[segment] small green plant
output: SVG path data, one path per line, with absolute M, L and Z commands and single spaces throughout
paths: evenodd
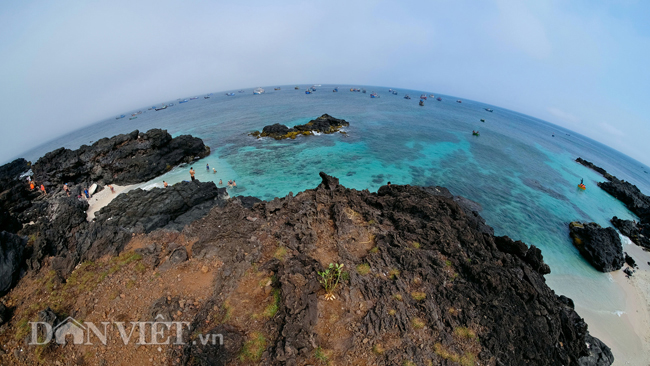
M 279 289 L 273 289 L 272 293 L 273 297 L 273 299 L 272 303 L 267 306 L 264 311 L 263 315 L 264 317 L 269 319 L 271 318 L 277 313 L 281 299 L 280 293 Z
M 402 365 L 405 366 L 415 366 L 417 365 L 413 362 L 409 360 L 404 360 Z
M 361 264 L 357 265 L 356 270 L 357 268 L 357 273 L 358 273 L 363 276 L 367 275 L 370 271 L 370 265 L 366 263 Z
M 326 300 L 332 300 L 336 298 L 333 293 L 338 285 L 342 272 L 343 264 L 330 263 L 329 267 L 323 272 L 318 272 L 319 276 L 320 276 L 319 281 L 324 288 L 326 292 L 325 296 Z
M 390 309 L 388 313 L 390 314 L 388 315 L 394 316 L 396 314 L 396 310 L 394 309 Z
M 393 299 L 394 299 L 401 302 L 402 301 L 403 301 L 402 295 L 400 294 L 395 294 L 394 296 L 393 294 Z
M 242 348 L 239 358 L 241 362 L 250 361 L 255 363 L 259 362 L 263 353 L 266 348 L 267 341 L 263 334 L 258 332 L 254 332 L 250 340 L 245 343 Z
M 379 252 L 379 248 L 377 247 L 373 247 L 369 252 L 373 254 L 377 253 Z
M 277 260 L 283 261 L 286 256 L 288 252 L 286 247 L 281 246 L 275 251 L 274 256 L 274 258 L 279 259 Z
M 413 242 L 412 245 L 415 249 L 420 249 L 421 245 L 421 244 L 417 242 Z
M 375 220 L 370 220 L 369 222 L 368 220 L 368 225 L 375 225 L 376 224 Z
M 451 267 L 452 263 L 450 260 L 446 260 L 445 263 L 447 267 Z
M 314 355 L 315 358 L 319 361 L 326 364 L 329 364 L 328 358 L 326 354 L 325 354 L 320 346 L 316 348 Z
M 385 348 L 380 344 L 378 343 L 374 345 L 372 351 L 373 349 L 373 352 L 379 355 L 383 354 L 385 352 Z
M 414 300 L 419 301 L 423 301 L 425 298 L 426 300 L 426 293 L 422 292 L 412 292 L 411 295 Z
M 389 278 L 394 280 L 395 279 L 400 275 L 400 271 L 396 269 L 391 269 L 389 273 Z
M 454 329 L 454 334 L 460 338 L 471 339 L 475 339 L 476 335 L 474 331 L 466 327 L 458 327 Z
M 422 319 L 418 318 L 414 318 L 413 320 L 412 318 L 411 324 L 414 329 L 420 329 L 424 327 L 425 326 L 425 322 Z

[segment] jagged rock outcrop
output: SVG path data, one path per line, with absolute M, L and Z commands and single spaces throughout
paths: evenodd
M 137 129 L 133 132 L 99 140 L 90 146 L 84 145 L 76 150 L 61 148 L 48 153 L 37 161 L 33 166 L 34 174 L 37 180 L 45 183 L 47 188 L 68 183 L 78 184 L 83 183 L 90 184 L 100 182 L 104 184 L 131 184 L 146 181 L 162 174 L 181 163 L 188 163 L 195 159 L 207 156 L 210 152 L 201 139 L 187 135 L 178 136 L 174 138 L 165 130 L 153 129 L 141 134 Z
M 326 354 L 332 364 L 402 365 L 411 362 L 416 364 L 549 365 L 610 365 L 613 359 L 607 346 L 589 336 L 586 322 L 575 312 L 571 299 L 557 295 L 547 286 L 543 275 L 550 272 L 539 249 L 505 237 L 497 237 L 477 224 L 475 210 L 460 205 L 449 192 L 438 187 L 382 186 L 377 193 L 347 189 L 335 178 L 321 173 L 322 183 L 315 189 L 245 208 L 234 200 L 211 211 L 209 215 L 187 227 L 184 232 L 197 240 L 192 249 L 194 255 L 203 258 L 216 257 L 223 264 L 216 273 L 214 292 L 192 323 L 197 332 L 209 332 L 209 319 L 222 319 L 220 324 L 245 339 L 238 338 L 236 344 L 256 342 L 264 347 L 257 363 L 267 365 L 300 365 L 318 363 L 315 354 Z M 271 279 L 261 283 L 268 295 L 277 290 L 277 313 L 267 320 L 244 312 L 258 292 L 258 274 Z M 336 291 L 334 301 L 326 301 L 317 273 L 328 267 L 329 263 L 343 263 L 346 274 Z M 209 365 L 210 361 L 198 356 L 217 351 L 188 343 L 181 349 L 172 349 L 168 358 L 179 360 L 178 364 Z M 237 352 L 221 354 L 220 365 L 234 362 Z M 227 304 L 236 315 L 232 315 L 219 304 Z M 256 322 L 240 322 L 249 316 Z
M 629 210 L 636 214 L 640 218 L 641 222 L 650 223 L 650 198 L 644 194 L 634 185 L 628 182 L 612 177 L 609 181 L 603 182 L 599 182 L 598 186 L 625 204 Z
M 639 217 L 641 222 L 650 224 L 650 197 L 644 194 L 634 185 L 609 174 L 606 170 L 580 158 L 577 158 L 576 161 L 581 164 L 586 166 L 602 174 L 608 181 L 598 183 L 599 187 L 625 204 L 628 208 L 631 211 Z M 638 243 L 636 244 L 643 245 Z
M 614 177 L 610 174 L 604 169 L 593 164 L 593 163 L 578 157 L 575 161 L 597 172 L 604 176 L 608 180 Z
M 255 131 L 249 134 L 258 138 L 265 137 L 271 137 L 277 140 L 289 138 L 294 139 L 299 135 L 312 135 L 314 132 L 328 134 L 339 132 L 342 127 L 349 126 L 349 122 L 329 116 L 328 114 L 323 114 L 323 115 L 303 125 L 297 125 L 292 128 L 286 126 L 278 123 L 271 125 L 265 126 L 261 132 Z
M 0 228 L 8 232 L 17 233 L 22 227 L 20 215 L 31 206 L 31 201 L 40 195 L 37 191 L 30 191 L 29 186 L 26 179 L 19 179 L 20 175 L 29 171 L 31 165 L 26 160 L 21 158 L 13 161 L 0 167 Z
M 599 225 L 595 223 L 587 223 L 571 222 L 569 226 L 570 234 L 574 244 L 586 260 L 594 266 L 598 270 L 602 272 L 609 272 L 621 269 L 625 262 L 620 238 L 614 227 L 603 228 Z
M 180 230 L 186 225 L 204 216 L 216 205 L 223 204 L 228 196 L 225 188 L 217 188 L 213 182 L 202 183 L 197 180 L 192 182 L 181 182 L 166 188 L 154 188 L 148 191 L 138 189 L 121 194 L 105 207 L 97 212 L 94 221 L 80 225 L 71 237 L 62 238 L 63 245 L 58 245 L 48 254 L 55 255 L 52 261 L 53 268 L 64 278 L 70 273 L 76 264 L 83 260 L 93 260 L 105 255 L 118 255 L 134 234 L 148 233 L 157 229 Z M 45 252 L 35 252 L 33 256 L 40 259 Z
M 629 238 L 635 243 L 640 246 L 650 250 L 650 223 L 637 223 L 631 220 L 621 220 L 615 215 L 611 220 L 612 225 L 618 229 L 621 233 Z
M 28 241 L 24 238 L 14 234 L 3 231 L 0 234 L 0 296 L 5 295 L 15 284 L 19 277 L 25 246 Z

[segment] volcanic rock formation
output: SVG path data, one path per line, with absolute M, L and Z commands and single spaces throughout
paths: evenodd
M 586 260 L 594 266 L 598 270 L 602 272 L 609 272 L 621 269 L 625 262 L 620 238 L 615 229 L 610 227 L 604 228 L 595 223 L 587 223 L 571 222 L 569 225 L 570 231 L 570 235 L 575 245 Z
M 349 126 L 349 123 L 344 120 L 332 117 L 327 114 L 323 114 L 322 116 L 303 125 L 297 125 L 292 128 L 286 126 L 278 123 L 264 127 L 261 133 L 259 131 L 255 131 L 249 134 L 258 138 L 263 137 L 271 137 L 277 140 L 285 139 L 287 138 L 294 139 L 299 135 L 312 135 L 314 132 L 328 134 L 339 132 L 342 127 Z

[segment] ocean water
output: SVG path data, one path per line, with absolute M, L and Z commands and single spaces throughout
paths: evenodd
M 641 341 L 626 332 L 628 325 L 619 320 L 626 306 L 622 290 L 609 276 L 596 271 L 579 254 L 568 236 L 568 222 L 587 219 L 608 227 L 612 216 L 629 219 L 637 218 L 623 205 L 595 185 L 604 177 L 574 161 L 578 156 L 591 161 L 619 177 L 635 184 L 645 193 L 650 193 L 650 168 L 616 151 L 576 133 L 523 114 L 469 100 L 428 91 L 443 101 L 428 99 L 423 106 L 418 106 L 418 96 L 425 91 L 399 90 L 397 96 L 390 94 L 387 87 L 366 86 L 367 94 L 349 91 L 350 86 L 339 85 L 339 93 L 332 92 L 333 86 L 323 86 L 310 95 L 303 93 L 307 86 L 302 85 L 299 91 L 285 85 L 279 92 L 268 86 L 264 95 L 252 95 L 252 88 L 228 97 L 221 92 L 184 103 L 157 112 L 143 107 L 144 113 L 134 120 L 126 118 L 117 120 L 113 117 L 41 146 L 26 154 L 26 159 L 35 161 L 46 152 L 62 146 L 72 148 L 120 133 L 157 128 L 167 129 L 172 135 L 190 134 L 202 138 L 212 150 L 211 155 L 193 164 L 200 181 L 236 180 L 237 187 L 229 190 L 231 195 L 249 195 L 268 200 L 315 187 L 320 183 L 319 171 L 336 176 L 345 187 L 375 191 L 385 183 L 446 186 L 453 194 L 464 196 L 483 205 L 482 215 L 498 235 L 506 235 L 540 247 L 552 271 L 546 281 L 556 292 L 573 298 L 580 314 L 590 321 L 590 328 L 596 336 L 605 332 L 622 333 L 615 354 L 620 361 L 621 352 L 637 352 Z M 347 120 L 351 125 L 345 129 L 347 135 L 339 134 L 299 137 L 294 140 L 255 139 L 247 134 L 273 122 L 292 125 L 304 123 L 325 113 Z M 175 168 L 165 175 L 141 186 L 161 186 L 163 180 L 172 183 L 189 179 L 189 166 Z M 587 187 L 586 192 L 576 188 L 582 177 Z M 369 98 L 372 90 L 381 96 L 377 99 Z M 472 130 L 480 130 L 480 136 L 472 136 Z M 406 92 L 414 99 L 403 99 Z M 492 114 L 483 108 L 493 108 Z

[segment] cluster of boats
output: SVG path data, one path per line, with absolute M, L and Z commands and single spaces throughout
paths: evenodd
M 441 97 L 436 97 L 432 94 L 428 95 L 424 93 L 420 95 L 419 104 L 420 106 L 424 106 L 425 101 L 429 98 L 434 99 L 434 98 L 438 101 L 442 101 Z M 148 109 L 158 111 L 166 109 L 169 107 L 174 106 L 173 102 L 168 104 L 163 104 L 160 107 L 154 106 Z M 305 94 L 312 94 L 322 85 L 313 85 L 305 90 Z M 259 95 L 265 93 L 264 89 L 260 87 L 253 89 L 253 95 Z M 200 99 L 196 96 L 188 99 L 178 99 L 178 104 L 186 103 L 191 100 Z M 357 92 L 366 93 L 365 89 L 353 87 L 348 90 L 351 92 Z M 146 112 L 139 111 L 132 114 L 130 120 L 136 119 L 138 115 Z M 377 92 L 373 91 L 369 94 L 371 98 L 380 98 L 380 96 Z M 388 92 L 393 95 L 398 95 L 398 90 L 389 89 Z M 204 96 L 204 99 L 209 99 L 214 93 L 210 93 Z M 224 93 L 227 96 L 235 96 L 235 92 Z M 403 98 L 409 100 L 412 98 L 406 93 Z M 121 115 L 115 120 L 121 119 L 126 117 L 126 115 Z M 275 87 L 274 91 L 280 91 L 282 87 Z M 493 110 L 489 108 L 483 108 L 488 112 L 493 112 Z M 338 92 L 340 88 L 336 87 L 331 91 Z M 300 86 L 295 86 L 294 90 L 300 90 Z M 245 90 L 239 90 L 238 93 L 245 93 Z M 462 100 L 458 99 L 456 103 L 462 103 Z M 478 131 L 474 131 L 474 135 L 478 136 Z M 481 122 L 485 122 L 485 119 L 481 119 Z

